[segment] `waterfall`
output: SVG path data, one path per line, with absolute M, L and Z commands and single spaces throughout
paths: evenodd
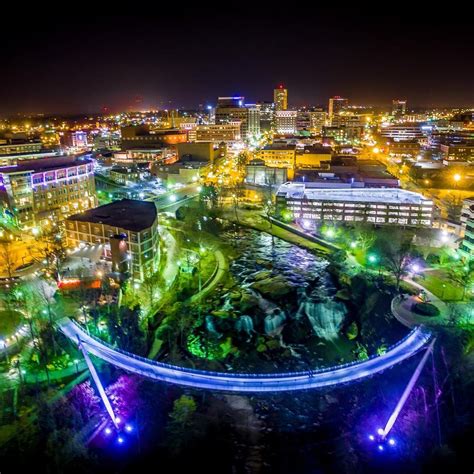
M 223 335 L 217 331 L 215 327 L 214 321 L 212 316 L 208 315 L 205 319 L 205 326 L 207 331 L 217 337 L 219 337 Z
M 236 322 L 236 330 L 240 332 L 241 331 L 246 332 L 249 336 L 253 331 L 254 333 L 254 326 L 253 321 L 251 317 L 247 315 L 243 315 L 239 317 L 239 318 Z
M 264 325 L 265 333 L 272 336 L 277 334 L 281 329 L 286 318 L 285 313 L 280 310 L 276 310 L 271 314 L 267 315 L 264 320 Z
M 320 302 L 316 303 L 309 300 L 302 303 L 304 313 L 306 314 L 316 335 L 322 339 L 330 341 L 337 339 L 338 335 L 347 312 L 347 310 L 343 303 L 334 301 Z

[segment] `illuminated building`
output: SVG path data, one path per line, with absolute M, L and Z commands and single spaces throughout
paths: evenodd
M 431 227 L 433 220 L 433 202 L 420 194 L 400 189 L 365 188 L 361 189 L 336 189 L 313 187 L 311 183 L 298 183 L 294 182 L 282 184 L 276 195 L 277 207 L 280 211 L 285 208 L 292 212 L 295 220 L 305 219 L 314 222 L 330 221 L 334 222 L 347 223 L 365 222 L 377 225 L 397 225 Z
M 406 100 L 400 100 L 396 99 L 392 101 L 392 115 L 396 117 L 405 115 L 407 102 Z
M 84 245 L 93 246 L 101 246 L 104 257 L 111 260 L 113 271 L 128 273 L 136 280 L 142 280 L 148 275 L 158 271 L 160 254 L 157 210 L 155 204 L 151 202 L 124 199 L 71 216 L 65 221 L 67 243 L 69 247 L 76 248 Z
M 471 201 L 470 211 L 470 215 L 466 218 L 464 224 L 463 222 L 464 237 L 459 247 L 459 251 L 462 256 L 468 259 L 472 259 L 474 256 L 474 206 Z
M 296 133 L 297 129 L 296 125 L 297 117 L 297 111 L 280 110 L 275 112 L 275 126 L 277 134 L 291 135 Z
M 362 137 L 367 121 L 366 116 L 357 114 L 344 113 L 342 114 L 332 116 L 331 127 L 336 127 L 344 130 L 344 140 L 350 140 L 359 139 Z
M 68 131 L 63 134 L 61 138 L 61 145 L 71 148 L 75 148 L 79 149 L 88 147 L 88 139 L 86 131 Z
M 288 175 L 290 179 L 293 177 L 294 173 L 296 150 L 296 145 L 278 145 L 274 144 L 263 147 L 257 154 L 257 157 L 264 162 L 267 167 L 286 168 L 288 171 Z
M 241 139 L 246 139 L 247 133 L 247 125 L 248 113 L 247 109 L 244 105 L 244 96 L 235 96 L 233 97 L 218 97 L 217 105 L 215 111 L 215 125 L 224 125 L 239 122 L 240 126 L 240 133 Z
M 116 152 L 113 155 L 113 163 L 125 163 L 129 164 L 134 163 L 144 163 L 158 161 L 162 160 L 169 156 L 172 152 L 171 148 L 166 147 L 160 148 L 153 148 L 131 148 L 126 151 Z
M 215 143 L 226 142 L 232 142 L 241 141 L 242 138 L 241 133 L 241 122 L 230 122 L 225 124 L 205 125 L 201 125 L 196 128 L 196 142 L 211 142 Z
M 168 145 L 174 145 L 187 141 L 187 133 L 178 129 L 158 130 L 151 131 L 148 125 L 141 125 L 139 126 L 127 126 L 121 128 L 121 146 L 123 150 L 126 150 L 138 148 L 162 148 Z
M 215 155 L 213 143 L 210 141 L 208 142 L 204 142 L 190 143 L 188 142 L 177 145 L 178 157 L 179 160 L 185 159 L 193 161 L 205 162 L 209 162 L 213 160 Z
M 331 121 L 333 117 L 339 113 L 343 110 L 348 106 L 348 99 L 340 97 L 341 96 L 336 96 L 329 99 L 329 103 L 328 110 L 329 120 Z
M 391 156 L 402 157 L 406 156 L 409 157 L 415 157 L 419 154 L 421 150 L 421 146 L 419 142 L 415 140 L 398 141 L 390 140 L 388 143 L 389 149 L 389 153 Z
M 323 128 L 326 124 L 328 114 L 321 109 L 319 110 L 315 110 L 309 111 L 310 123 L 310 130 L 312 134 L 319 135 L 322 133 Z
M 273 128 L 274 124 L 274 104 L 270 102 L 257 102 L 257 106 L 260 112 L 260 132 L 269 132 Z
M 286 111 L 288 107 L 288 91 L 283 85 L 279 85 L 278 88 L 274 89 L 273 94 L 275 109 L 277 111 Z
M 26 141 L 26 140 L 18 142 L 12 139 L 0 139 L 0 155 L 8 155 L 13 154 L 17 155 L 24 154 L 33 154 L 40 153 L 43 146 L 41 141 Z
M 380 129 L 380 135 L 386 138 L 391 138 L 396 141 L 409 140 L 418 140 L 424 138 L 425 134 L 422 128 L 422 124 L 396 124 L 385 127 Z
M 4 154 L 0 154 L 0 166 L 12 166 L 24 161 L 39 159 L 57 156 L 59 155 L 58 152 L 51 150 L 43 150 L 37 152 L 35 151 L 18 153 Z
M 246 104 L 247 112 L 247 137 L 254 137 L 260 135 L 260 108 L 255 104 Z
M 246 173 L 245 182 L 252 185 L 263 186 L 274 185 L 278 186 L 284 183 L 288 180 L 287 169 L 285 168 L 266 166 L 264 160 L 256 159 L 250 161 L 246 167 Z
M 474 142 L 466 142 L 464 143 L 440 144 L 440 150 L 442 154 L 443 159 L 448 161 L 469 162 L 474 162 Z
M 306 146 L 303 150 L 299 150 L 296 154 L 295 163 L 297 167 L 318 167 L 321 165 L 321 161 L 330 160 L 331 156 L 331 147 L 318 147 Z
M 137 183 L 144 180 L 150 176 L 150 172 L 147 163 L 143 164 L 135 164 L 131 166 L 114 166 L 110 169 L 109 174 L 110 179 L 116 183 L 124 185 Z
M 73 213 L 94 207 L 97 203 L 94 176 L 94 169 L 93 160 L 86 158 L 61 157 L 22 162 L 18 165 L 0 168 L 0 197 L 4 204 L 16 218 L 20 224 L 29 225 L 45 225 L 62 220 Z

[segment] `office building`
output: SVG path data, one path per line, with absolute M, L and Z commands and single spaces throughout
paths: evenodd
M 257 107 L 260 113 L 260 130 L 262 133 L 271 131 L 274 127 L 274 113 L 275 111 L 273 102 L 258 102 Z
M 323 128 L 327 123 L 327 118 L 328 114 L 321 109 L 315 110 L 309 111 L 310 121 L 310 130 L 312 134 L 317 135 L 321 135 Z
M 84 245 L 100 247 L 104 257 L 112 261 L 112 271 L 128 274 L 135 280 L 142 280 L 158 270 L 160 254 L 157 210 L 155 204 L 151 202 L 124 199 L 110 204 L 97 207 L 81 213 L 70 216 L 65 222 L 67 243 L 69 247 L 76 248 Z
M 87 158 L 77 158 L 73 156 L 46 158 L 38 160 L 26 161 L 14 166 L 0 168 L 0 200 L 4 207 L 8 209 L 21 225 L 30 226 L 46 226 L 59 221 L 76 212 L 89 209 L 97 204 L 94 176 L 94 164 L 92 160 Z
M 283 85 L 279 85 L 278 88 L 274 89 L 274 94 L 273 92 L 275 110 L 278 111 L 284 111 L 288 109 L 288 91 Z
M 348 99 L 340 97 L 341 96 L 336 96 L 329 99 L 328 114 L 330 122 L 332 120 L 334 116 L 338 114 L 348 106 Z
M 400 100 L 396 99 L 392 101 L 392 114 L 394 117 L 398 117 L 403 116 L 406 114 L 406 107 L 407 101 L 405 100 Z
M 248 113 L 247 109 L 244 105 L 244 96 L 236 96 L 232 97 L 219 97 L 215 111 L 215 125 L 224 125 L 238 122 L 240 126 L 240 135 L 242 140 L 245 140 L 247 136 L 247 125 Z
M 307 220 L 314 224 L 323 221 L 350 224 L 360 222 L 371 223 L 375 225 L 386 225 L 430 227 L 433 221 L 433 202 L 420 194 L 400 189 L 365 188 L 361 189 L 333 189 L 312 187 L 310 183 L 293 183 L 284 183 L 278 190 L 276 196 L 277 206 L 279 210 L 287 209 L 291 211 L 295 220 Z
M 275 113 L 275 123 L 276 133 L 286 135 L 292 135 L 297 132 L 297 128 L 296 124 L 297 120 L 297 111 L 282 110 L 278 111 L 278 109 Z
M 463 257 L 470 260 L 474 257 L 474 216 L 472 215 L 474 213 L 471 209 L 471 216 L 467 218 L 463 226 L 464 236 L 460 246 L 459 247 L 459 251 L 462 256 Z
M 463 143 L 440 144 L 440 149 L 442 156 L 443 160 L 451 161 L 466 162 L 474 162 L 474 142 L 465 142 Z
M 188 141 L 187 140 L 187 132 L 178 129 L 156 130 L 150 130 L 150 127 L 146 125 L 139 125 L 137 126 L 127 126 L 121 128 L 121 146 L 123 150 L 126 150 L 140 148 L 162 148 L 166 146 L 174 145 Z
M 241 128 L 241 122 L 237 121 L 238 122 L 229 122 L 224 124 L 206 125 L 199 125 L 196 129 L 196 142 L 208 142 L 217 143 L 226 142 L 224 143 L 242 141 Z
M 259 159 L 255 159 L 250 161 L 246 167 L 246 172 L 245 183 L 258 186 L 278 186 L 284 183 L 288 180 L 288 176 L 287 169 L 285 168 L 266 166 L 264 160 Z
M 246 104 L 247 114 L 247 138 L 255 137 L 260 135 L 261 131 L 260 126 L 260 108 L 255 104 Z

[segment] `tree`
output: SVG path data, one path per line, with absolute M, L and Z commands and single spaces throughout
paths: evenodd
M 12 243 L 8 241 L 4 241 L 6 242 L 1 242 L 0 247 L 0 260 L 2 264 L 3 269 L 10 280 L 13 276 L 15 265 L 15 259 L 13 253 Z
M 450 267 L 448 275 L 451 280 L 456 284 L 462 287 L 463 289 L 462 299 L 464 300 L 466 295 L 467 288 L 471 286 L 474 282 L 474 261 L 471 260 L 466 262 L 462 262 Z
M 412 251 L 412 241 L 413 237 L 412 233 L 407 232 L 403 230 L 397 230 L 392 229 L 389 234 L 379 236 L 384 240 L 380 241 L 382 253 L 384 263 L 389 272 L 393 275 L 396 281 L 397 292 L 400 287 L 400 282 L 404 275 L 408 274 L 408 268 Z
M 46 233 L 41 236 L 41 242 L 31 251 L 37 261 L 44 265 L 46 269 L 46 275 L 58 283 L 59 283 L 64 263 L 67 257 L 67 249 L 63 230 L 55 228 L 50 232 Z

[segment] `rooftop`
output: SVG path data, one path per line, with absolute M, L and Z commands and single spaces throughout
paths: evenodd
M 157 219 L 157 210 L 155 204 L 151 202 L 127 199 L 124 199 L 119 201 L 115 201 L 109 204 L 97 207 L 84 212 L 70 216 L 68 220 L 102 224 L 117 227 L 134 232 L 138 232 L 150 228 Z
M 56 157 L 39 158 L 31 160 L 25 160 L 19 161 L 17 165 L 15 165 L 0 167 L 0 173 L 12 173 L 32 171 L 33 172 L 38 172 L 49 171 L 62 168 L 66 168 L 72 166 L 77 166 L 89 164 L 93 161 L 92 159 L 73 156 L 54 156 Z
M 424 204 L 431 205 L 432 201 L 417 193 L 396 188 L 366 188 L 356 189 L 352 188 L 348 189 L 324 189 L 312 187 L 310 183 L 293 183 L 289 182 L 280 186 L 277 195 L 289 198 L 328 201 L 344 201 L 363 202 L 409 204 Z

